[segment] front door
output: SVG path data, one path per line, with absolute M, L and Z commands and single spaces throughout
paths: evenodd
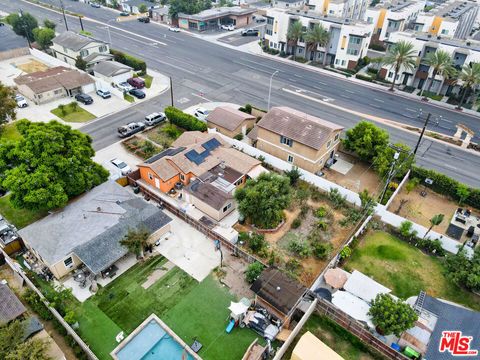
M 158 178 L 155 178 L 155 186 L 158 188 L 160 188 L 160 182 Z

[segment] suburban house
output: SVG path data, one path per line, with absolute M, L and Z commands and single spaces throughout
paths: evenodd
M 18 318 L 28 311 L 25 307 L 8 285 L 4 283 L 0 283 L 0 326 L 4 325 Z
M 303 7 L 305 4 L 305 0 L 274 0 L 270 3 L 272 3 L 273 7 L 278 8 L 286 9 L 299 8 Z
M 148 1 L 140 0 L 127 0 L 120 3 L 120 6 L 123 11 L 128 12 L 132 14 L 140 14 L 140 7 L 142 4 L 146 6 L 147 10 L 159 5 L 157 5 L 152 2 Z
M 212 112 L 210 112 L 207 118 L 207 125 L 209 128 L 216 129 L 220 133 L 229 137 L 233 137 L 239 134 L 246 135 L 248 129 L 252 129 L 255 123 L 256 117 L 247 113 L 238 110 L 230 106 L 220 106 L 215 108 Z
M 172 19 L 170 15 L 169 14 L 169 5 L 165 5 L 158 8 L 154 9 L 151 10 L 151 19 L 158 22 L 166 24 L 172 24 Z
M 252 22 L 252 16 L 258 10 L 254 8 L 247 8 L 236 6 L 231 7 L 221 7 L 208 9 L 192 15 L 183 13 L 178 13 L 178 27 L 189 30 L 203 31 L 213 29 L 219 29 L 221 25 L 226 25 L 231 24 L 238 28 L 248 25 Z
M 212 218 L 218 221 L 233 211 L 236 205 L 233 199 L 233 193 L 237 186 L 244 184 L 247 179 L 256 177 L 266 170 L 261 166 L 261 162 L 227 145 L 218 134 L 195 132 L 185 132 L 174 142 L 172 147 L 138 165 L 140 179 L 136 181 L 174 196 L 180 195 L 176 192 L 181 190 L 182 199 L 193 205 Z
M 293 109 L 288 107 L 274 107 L 266 114 L 262 118 L 255 126 L 253 130 L 247 135 L 252 140 L 252 145 L 261 150 L 290 163 L 313 173 L 317 173 L 326 165 L 333 161 L 336 152 L 340 142 L 340 137 L 343 127 L 319 118 Z
M 273 49 L 290 54 L 295 51 L 297 57 L 303 57 L 308 60 L 320 62 L 340 68 L 347 69 L 354 69 L 360 59 L 367 55 L 369 45 L 374 28 L 374 24 L 366 22 L 362 20 L 354 20 L 347 18 L 327 15 L 313 11 L 277 9 L 273 8 L 266 11 L 267 23 L 265 29 L 265 45 Z M 304 32 L 318 24 L 322 25 L 329 33 L 330 39 L 324 48 L 318 45 L 316 49 L 309 49 L 304 38 L 300 38 L 295 46 L 288 41 L 287 37 L 288 29 L 291 23 L 298 21 L 303 25 Z
M 64 277 L 76 268 L 83 265 L 94 275 L 101 275 L 103 271 L 127 255 L 127 249 L 119 243 L 130 229 L 145 227 L 151 235 L 150 239 L 151 243 L 169 231 L 171 219 L 157 207 L 143 200 L 113 181 L 107 181 L 75 199 L 71 200 L 66 207 L 24 228 L 19 231 L 27 247 L 44 266 L 48 267 L 57 279 Z
M 67 31 L 60 34 L 53 39 L 51 49 L 55 57 L 69 64 L 74 65 L 78 56 L 87 61 L 88 59 L 92 64 L 92 55 L 109 55 L 109 44 L 105 42 L 86 35 L 78 34 L 72 31 Z
M 98 63 L 91 68 L 95 77 L 99 78 L 111 85 L 118 84 L 124 82 L 128 79 L 132 77 L 134 72 L 132 67 L 120 63 L 115 61 L 103 61 Z
M 307 290 L 303 285 L 288 276 L 275 267 L 269 267 L 263 271 L 258 279 L 252 284 L 250 288 L 255 294 L 255 304 L 266 308 L 268 312 L 274 315 L 282 321 L 284 327 L 288 328 L 291 316 L 297 304 L 305 294 Z
M 65 97 L 71 97 L 79 93 L 89 93 L 95 91 L 95 82 L 90 76 L 85 73 L 67 68 L 62 66 L 58 66 L 43 71 L 39 71 L 19 76 L 14 79 L 20 93 L 32 101 L 37 104 L 42 104 Z

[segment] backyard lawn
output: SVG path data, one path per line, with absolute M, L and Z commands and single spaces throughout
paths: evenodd
M 0 214 L 19 229 L 20 229 L 34 222 L 47 215 L 47 212 L 40 211 L 36 211 L 24 209 L 18 209 L 14 208 L 10 201 L 10 195 L 5 195 L 7 196 L 0 197 Z
M 86 122 L 90 120 L 95 119 L 95 116 L 82 108 L 74 100 L 74 102 L 64 105 L 64 109 L 63 113 L 60 106 L 50 111 L 57 116 L 63 120 L 67 122 L 75 122 L 79 123 L 82 122 Z M 72 105 L 76 103 L 78 105 Z
M 344 267 L 349 270 L 355 269 L 364 273 L 392 290 L 395 295 L 405 299 L 419 294 L 420 290 L 426 291 L 429 295 L 462 304 L 476 310 L 480 310 L 480 298 L 474 294 L 460 288 L 447 279 L 444 274 L 445 269 L 440 259 L 425 254 L 418 249 L 399 239 L 385 232 L 370 232 L 361 242 Z
M 21 139 L 21 135 L 18 131 L 14 122 L 3 126 L 0 130 L 0 140 L 8 140 L 17 141 Z

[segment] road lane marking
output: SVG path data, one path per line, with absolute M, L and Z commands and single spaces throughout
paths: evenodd
M 351 97 L 347 96 L 342 94 L 341 97 L 348 99 L 351 99 Z
M 355 94 L 355 92 L 347 89 L 345 91 L 352 94 Z
M 302 78 L 302 76 L 297 74 L 293 74 L 295 77 Z
M 405 109 L 408 111 L 412 112 L 416 112 L 418 111 L 413 109 L 407 108 Z
M 384 103 L 384 101 L 380 99 L 374 98 L 375 101 L 379 102 Z

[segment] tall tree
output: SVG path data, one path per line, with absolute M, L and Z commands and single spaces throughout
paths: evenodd
M 30 13 L 24 12 L 23 15 L 17 13 L 13 13 L 7 16 L 6 21 L 9 25 L 11 25 L 13 30 L 16 34 L 24 37 L 28 36 L 28 37 L 32 42 L 33 38 L 33 29 L 38 28 L 38 22 L 35 17 L 33 17 Z
M 42 50 L 47 50 L 52 43 L 52 40 L 55 36 L 55 32 L 53 29 L 47 28 L 36 28 L 34 29 L 33 30 L 33 34 L 35 42 L 37 43 Z
M 347 150 L 355 152 L 362 160 L 371 162 L 376 156 L 386 148 L 389 142 L 389 137 L 388 132 L 367 121 L 363 120 L 354 127 L 346 131 L 346 138 L 342 141 Z
M 406 70 L 412 70 L 415 68 L 416 50 L 414 49 L 414 45 L 410 42 L 400 41 L 394 45 L 383 59 L 383 64 L 387 65 L 394 68 L 394 75 L 392 83 L 390 90 L 393 91 L 398 73 L 402 68 Z
M 314 56 L 314 60 L 317 50 L 318 46 L 326 48 L 328 43 L 330 39 L 330 35 L 328 31 L 320 24 L 315 24 L 312 28 L 308 29 L 304 37 L 306 42 L 308 51 L 313 52 Z M 324 60 L 326 60 L 326 55 L 327 51 L 325 51 Z
M 169 0 L 169 15 L 173 18 L 178 18 L 178 13 L 195 14 L 201 11 L 212 8 L 212 4 L 211 0 Z
M 144 258 L 144 249 L 148 243 L 149 233 L 144 227 L 139 229 L 129 229 L 128 233 L 125 236 L 120 242 L 120 244 L 126 247 L 131 252 L 138 256 L 137 257 Z
M 426 237 L 431 230 L 432 230 L 434 226 L 438 226 L 439 225 L 443 222 L 444 218 L 444 214 L 435 214 L 430 220 L 430 226 L 423 238 L 427 238 Z
M 469 65 L 464 65 L 460 74 L 460 78 L 463 82 L 462 86 L 463 92 L 460 102 L 457 108 L 461 109 L 464 103 L 466 96 L 469 91 L 480 83 L 480 63 L 473 63 Z
M 87 66 L 87 62 L 79 55 L 78 55 L 75 62 L 75 66 L 79 69 L 85 71 Z
M 1 183 L 2 187 L 11 191 L 11 202 L 15 207 L 20 208 L 49 210 L 66 205 L 68 199 L 78 195 L 105 181 L 108 177 L 108 171 L 91 159 L 94 155 L 91 137 L 55 121 L 44 123 L 39 122 L 33 123 L 22 119 L 16 123 L 22 138 L 4 152 L 0 151 L 0 174 L 4 174 Z
M 430 92 L 434 82 L 436 75 L 438 74 L 445 78 L 455 73 L 455 69 L 453 65 L 453 60 L 449 53 L 444 50 L 439 49 L 433 53 L 429 54 L 426 60 L 426 64 L 432 68 L 432 75 L 431 79 L 427 88 L 427 92 Z M 438 93 L 439 94 L 443 85 L 444 80 L 443 80 Z M 421 95 L 423 95 L 424 87 L 421 92 Z
M 288 28 L 287 35 L 287 40 L 289 44 L 292 48 L 294 60 L 296 57 L 296 53 L 298 41 L 301 39 L 304 34 L 303 27 L 302 23 L 300 21 L 296 20 L 296 21 L 291 22 Z
M 412 327 L 417 320 L 418 316 L 411 306 L 399 299 L 395 299 L 388 294 L 378 294 L 372 302 L 368 313 L 372 318 L 374 325 L 385 335 L 395 334 L 396 336 L 400 336 L 402 332 Z
M 16 112 L 17 104 L 15 100 L 15 92 L 13 88 L 7 86 L 0 82 L 0 126 L 6 123 L 10 119 L 15 120 L 16 116 Z
M 52 360 L 47 354 L 47 344 L 45 341 L 37 339 L 31 339 L 24 342 L 23 338 L 25 330 L 25 324 L 17 320 L 0 327 L 0 359 L 11 360 Z
M 50 29 L 55 30 L 57 24 L 55 22 L 48 19 L 45 19 L 43 23 L 45 28 L 49 28 Z
M 302 174 L 296 166 L 292 166 L 291 170 L 288 170 L 284 171 L 284 174 L 289 178 L 290 184 L 290 185 L 295 186 L 301 178 L 302 176 Z
M 396 143 L 394 147 L 401 149 L 398 160 L 396 161 L 395 172 L 395 178 L 403 178 L 414 163 L 414 158 L 411 154 L 411 150 L 409 146 L 401 143 Z M 391 167 L 391 165 L 394 159 L 394 155 L 398 151 L 388 146 L 386 146 L 383 150 L 378 153 L 373 162 L 375 170 L 383 177 L 387 175 Z

